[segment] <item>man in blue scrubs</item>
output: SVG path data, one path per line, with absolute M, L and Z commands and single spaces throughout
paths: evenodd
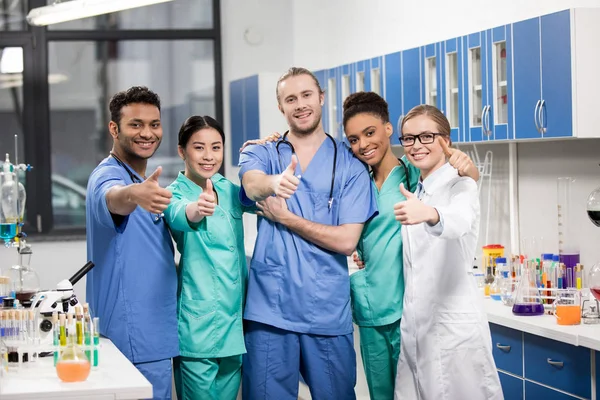
M 290 129 L 281 141 L 246 147 L 240 158 L 241 199 L 245 203 L 267 200 L 261 207 L 259 222 L 258 235 L 250 268 L 245 314 L 247 354 L 244 359 L 242 388 L 244 399 L 297 399 L 300 372 L 309 387 L 313 399 L 355 399 L 354 388 L 356 377 L 356 366 L 350 305 L 350 290 L 347 258 L 354 250 L 361 234 L 363 224 L 378 212 L 367 169 L 344 144 L 327 135 L 323 129 L 320 115 L 325 95 L 313 74 L 304 68 L 291 68 L 277 83 L 277 96 L 280 110 L 286 118 Z
M 176 309 L 177 280 L 172 242 L 162 214 L 170 202 L 171 193 L 157 184 L 161 166 L 146 179 L 146 162 L 158 148 L 163 134 L 160 117 L 160 100 L 156 94 L 144 87 L 134 87 L 113 96 L 110 102 L 111 119 L 109 129 L 113 142 L 112 152 L 93 171 L 88 181 L 86 206 L 87 257 L 96 264 L 87 276 L 87 297 L 93 315 L 100 318 L 100 333 L 109 338 L 152 384 L 154 399 L 171 399 L 172 370 L 171 358 L 178 355 L 178 343 Z

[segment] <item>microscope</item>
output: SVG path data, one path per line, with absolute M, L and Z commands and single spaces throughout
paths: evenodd
M 94 267 L 93 262 L 89 261 L 69 279 L 65 279 L 59 282 L 55 290 L 40 291 L 33 297 L 32 302 L 31 309 L 35 310 L 36 318 L 39 324 L 39 333 L 42 344 L 51 345 L 53 339 L 52 332 L 53 328 L 52 317 L 53 312 L 64 313 L 66 314 L 75 312 L 75 308 L 79 302 L 73 290 L 73 286 Z

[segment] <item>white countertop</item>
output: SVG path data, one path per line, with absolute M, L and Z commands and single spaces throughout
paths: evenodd
M 114 345 L 109 339 L 101 338 L 99 353 L 99 367 L 91 371 L 86 382 L 64 383 L 57 377 L 52 357 L 46 357 L 39 359 L 37 365 L 25 367 L 16 372 L 11 371 L 5 377 L 0 379 L 0 399 L 4 400 L 39 399 L 90 399 L 97 400 L 120 399 L 139 399 L 152 397 L 152 385 Z
M 503 305 L 501 301 L 497 301 L 490 299 L 485 299 L 484 302 L 488 320 L 489 322 L 532 334 L 573 345 L 580 346 L 600 351 L 600 325 L 587 325 L 583 324 L 568 326 L 558 325 L 555 317 L 551 315 L 529 316 L 517 316 L 512 313 L 512 307 Z

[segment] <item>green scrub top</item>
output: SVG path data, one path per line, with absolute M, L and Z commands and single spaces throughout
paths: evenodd
M 365 224 L 357 248 L 359 256 L 365 263 L 365 268 L 351 275 L 351 299 L 354 322 L 360 326 L 381 326 L 393 323 L 402 317 L 404 287 L 403 266 L 403 255 L 401 230 L 401 224 L 395 219 L 394 206 L 398 202 L 406 200 L 399 190 L 400 183 L 407 187 L 405 172 L 403 166 L 395 166 L 384 182 L 379 192 L 374 181 L 370 180 L 376 195 L 379 214 Z M 403 159 L 409 170 L 411 182 L 409 188 L 415 190 L 421 172 L 404 158 Z
M 242 320 L 248 272 L 246 264 L 242 218 L 243 212 L 250 209 L 243 207 L 239 201 L 239 187 L 217 173 L 211 179 L 218 198 L 218 204 L 213 215 L 204 218 L 197 224 L 190 223 L 186 217 L 185 208 L 190 202 L 196 202 L 203 189 L 180 172 L 177 178 L 168 188 L 173 194 L 170 204 L 165 212 L 165 217 L 181 256 L 178 269 L 178 302 L 177 307 L 179 344 L 181 356 L 199 358 L 220 358 L 246 353 L 243 335 Z

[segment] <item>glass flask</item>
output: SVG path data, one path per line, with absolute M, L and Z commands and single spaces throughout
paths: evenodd
M 85 353 L 75 342 L 75 335 L 68 337 L 68 343 L 66 348 L 62 349 L 58 360 L 56 364 L 56 371 L 59 378 L 64 382 L 81 382 L 86 380 L 89 375 L 91 367 L 90 362 Z
M 8 161 L 8 153 L 7 156 L 7 160 L 3 165 L 0 174 L 0 239 L 4 240 L 7 247 L 17 232 L 17 225 L 19 217 L 18 201 L 19 191 L 19 187 L 15 179 L 16 175 L 12 171 L 12 166 Z
M 513 314 L 525 316 L 540 315 L 544 315 L 544 308 L 538 287 L 536 285 L 535 275 L 536 271 L 534 267 L 528 262 L 521 277 L 514 296 L 514 302 L 512 310 Z
M 11 296 L 19 300 L 22 305 L 24 301 L 29 301 L 40 289 L 40 281 L 37 272 L 31 267 L 24 265 L 13 265 L 10 270 Z
M 600 300 L 600 263 L 596 263 L 589 271 L 587 285 L 589 286 L 591 294 L 598 300 Z
M 600 227 L 600 186 L 593 191 L 591 193 L 588 198 L 587 203 L 587 213 L 589 218 L 594 225 Z

